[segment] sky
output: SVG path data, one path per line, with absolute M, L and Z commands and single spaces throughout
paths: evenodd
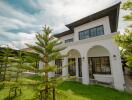
M 30 44 L 34 43 L 35 39 L 35 34 L 36 32 L 40 32 L 43 26 L 45 25 L 50 26 L 53 30 L 53 34 L 56 34 L 64 31 L 69 29 L 65 26 L 65 25 L 80 19 L 94 13 L 104 9 L 113 5 L 121 1 L 122 0 L 0 0 L 0 44 L 3 45 L 7 44 L 12 47 L 17 49 L 26 48 L 25 43 L 29 43 Z M 125 24 L 122 18 L 123 15 L 124 17 L 125 11 L 121 10 L 120 12 L 119 21 L 119 25 L 118 30 L 121 31 L 126 27 L 126 22 Z

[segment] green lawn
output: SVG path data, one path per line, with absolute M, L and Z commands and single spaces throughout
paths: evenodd
M 81 83 L 70 81 L 65 81 L 67 82 L 63 82 L 59 87 L 58 85 L 57 100 L 132 100 L 132 94 L 131 94 L 124 92 L 120 92 L 116 90 L 97 85 L 82 85 Z M 22 95 L 20 96 L 15 97 L 13 100 L 33 100 L 32 98 L 35 93 L 35 90 L 31 89 L 33 88 L 28 87 L 24 87 L 22 91 L 23 91 Z M 0 100 L 9 100 L 8 97 L 8 89 L 0 89 Z
M 117 90 L 106 87 L 101 86 L 97 85 L 82 85 L 81 83 L 75 82 L 68 82 L 68 81 L 63 83 L 57 88 L 64 91 L 65 91 L 66 94 L 70 94 L 71 98 L 69 96 L 68 99 L 63 99 L 66 100 L 73 100 L 75 95 L 76 99 L 74 99 L 75 100 L 132 100 L 132 94 L 131 94 L 124 92 L 117 91 Z

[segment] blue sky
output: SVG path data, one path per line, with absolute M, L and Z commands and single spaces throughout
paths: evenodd
M 50 26 L 53 30 L 54 33 L 59 33 L 66 30 L 65 24 L 67 24 L 84 17 L 103 9 L 104 9 L 117 3 L 121 1 L 119 0 L 81 0 L 81 3 L 80 0 L 0 0 L 0 44 L 8 44 L 17 48 L 23 48 L 26 46 L 23 44 L 28 43 L 33 43 L 34 41 L 34 33 L 36 32 L 40 32 L 42 26 L 46 25 Z M 118 30 L 123 30 L 126 25 L 122 20 L 121 18 L 124 14 L 126 12 L 122 11 L 121 10 L 120 17 L 120 21 Z

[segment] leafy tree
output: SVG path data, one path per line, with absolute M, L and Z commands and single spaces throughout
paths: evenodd
M 115 39 L 119 46 L 121 47 L 122 51 L 122 55 L 125 59 L 127 62 L 126 64 L 131 68 L 132 68 L 132 24 L 131 23 L 128 27 L 128 28 L 125 29 L 125 33 L 123 34 L 119 34 L 115 36 Z M 132 21 L 132 1 L 129 0 L 127 1 L 122 5 L 122 9 L 127 10 L 130 12 L 129 14 L 123 17 L 125 21 Z
M 52 35 L 52 31 L 49 27 L 45 26 L 42 31 L 43 31 L 42 35 L 41 33 L 36 34 L 37 43 L 36 41 L 35 44 L 36 45 L 31 45 L 27 44 L 27 46 L 34 50 L 39 56 L 39 60 L 44 63 L 43 68 L 38 70 L 37 72 L 41 73 L 42 80 L 42 84 L 39 86 L 40 98 L 42 100 L 46 100 L 48 99 L 50 94 L 51 94 L 50 90 L 53 89 L 53 92 L 55 92 L 55 88 L 57 81 L 61 78 L 54 77 L 50 78 L 48 74 L 50 72 L 55 72 L 57 68 L 57 66 L 56 65 L 52 65 L 51 62 L 56 60 L 57 59 L 61 59 L 66 55 L 60 55 L 60 51 L 64 50 L 66 48 L 59 45 L 63 42 L 58 41 L 60 40 L 56 38 Z M 53 96 L 53 100 L 55 100 L 55 96 Z

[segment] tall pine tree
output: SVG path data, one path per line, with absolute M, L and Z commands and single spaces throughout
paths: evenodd
M 55 72 L 57 68 L 57 66 L 56 65 L 52 65 L 51 62 L 56 60 L 57 59 L 61 59 L 65 56 L 60 54 L 60 51 L 64 50 L 65 48 L 64 46 L 60 46 L 60 44 L 63 42 L 60 42 L 60 40 L 56 38 L 52 35 L 52 31 L 49 27 L 45 26 L 42 31 L 44 33 L 38 33 L 36 36 L 37 42 L 35 42 L 35 45 L 31 45 L 27 44 L 27 46 L 34 50 L 39 56 L 39 60 L 44 63 L 43 68 L 38 70 L 39 74 L 40 72 L 43 80 L 43 83 L 41 87 L 43 87 L 40 90 L 40 95 L 41 93 L 40 98 L 42 100 L 47 100 L 49 97 L 51 87 L 52 88 L 54 93 L 55 89 L 55 83 L 57 82 L 57 78 L 56 77 L 50 78 L 48 74 L 50 72 Z M 55 98 L 53 95 L 53 100 L 55 100 Z

